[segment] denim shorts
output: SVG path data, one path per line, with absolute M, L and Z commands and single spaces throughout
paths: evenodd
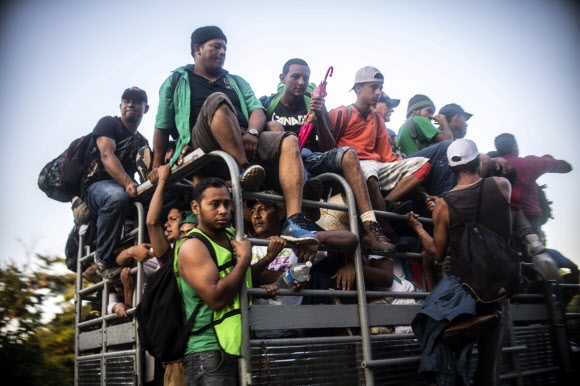
M 195 353 L 186 355 L 183 359 L 183 366 L 185 374 L 186 385 L 191 386 L 229 386 L 238 384 L 238 358 L 218 350 L 214 351 L 208 351 Z
M 332 149 L 326 152 L 313 152 L 303 149 L 301 154 L 304 166 L 307 172 L 313 176 L 325 173 L 335 173 L 343 176 L 342 160 L 345 154 L 351 147 L 346 146 L 344 147 Z

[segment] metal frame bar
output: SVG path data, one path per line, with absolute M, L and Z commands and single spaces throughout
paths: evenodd
M 109 357 L 119 357 L 129 354 L 135 356 L 134 370 L 135 368 L 134 381 L 137 386 L 143 385 L 143 351 L 138 349 L 139 345 L 136 319 L 133 323 L 135 339 L 132 350 L 108 352 L 107 333 L 109 321 L 117 319 L 116 315 L 106 315 L 109 291 L 109 285 L 114 279 L 104 279 L 100 282 L 83 288 L 82 263 L 94 257 L 94 252 L 90 252 L 90 247 L 85 245 L 86 227 L 83 227 L 79 233 L 79 249 L 77 259 L 77 270 L 75 294 L 75 361 L 74 376 L 75 384 L 79 384 L 79 363 L 83 361 L 100 359 L 100 384 L 106 386 L 107 372 L 105 359 Z M 100 323 L 101 339 L 101 346 L 100 353 L 82 356 L 79 342 L 82 328 Z M 102 289 L 101 298 L 101 316 L 91 321 L 81 322 L 83 302 L 83 297 L 88 294 L 95 293 Z M 134 241 L 135 245 L 143 243 L 145 231 L 145 215 L 143 205 L 139 202 L 133 202 L 137 212 L 136 228 L 124 236 L 126 240 L 137 235 Z M 136 271 L 137 276 L 134 294 L 135 305 L 139 303 L 144 283 L 144 274 L 142 263 L 138 263 Z M 127 312 L 134 315 L 135 306 Z
M 364 374 L 366 385 L 374 385 L 373 367 L 415 363 L 421 358 L 416 356 L 390 359 L 372 359 L 371 342 L 405 339 L 413 339 L 413 334 L 399 335 L 369 335 L 370 318 L 377 306 L 367 306 L 366 298 L 391 296 L 420 299 L 426 297 L 429 293 L 404 293 L 381 291 L 365 291 L 361 249 L 357 246 L 355 253 L 356 291 L 302 290 L 303 295 L 357 298 L 357 304 L 343 305 L 357 310 L 358 325 L 361 329 L 360 335 L 350 336 L 290 338 L 284 339 L 250 339 L 251 323 L 248 295 L 267 293 L 262 289 L 247 289 L 244 284 L 240 294 L 242 321 L 242 354 L 239 363 L 241 385 L 248 385 L 252 384 L 252 348 L 265 344 L 274 346 L 279 345 L 360 342 L 362 349 L 361 374 Z M 137 323 L 135 319 L 135 349 L 115 352 L 107 352 L 107 324 L 117 317 L 105 314 L 108 297 L 108 280 L 84 289 L 82 289 L 81 263 L 95 256 L 85 245 L 85 233 L 81 231 L 78 256 L 75 301 L 75 384 L 79 381 L 78 363 L 100 358 L 101 372 L 101 384 L 105 385 L 106 375 L 105 358 L 120 357 L 127 355 L 135 355 L 135 383 L 140 386 L 144 383 L 143 354 L 139 347 Z M 544 369 L 521 371 L 514 360 L 514 372 L 502 375 L 501 380 L 518 378 L 518 384 L 522 384 L 523 377 L 558 371 L 566 377 L 570 368 L 563 353 L 562 319 L 569 315 L 558 313 L 550 293 L 544 294 L 526 294 L 513 296 L 514 300 L 547 300 L 546 311 L 540 313 L 537 305 L 525 305 L 510 309 L 510 318 L 513 310 L 516 319 L 533 315 L 543 322 L 551 321 L 555 347 L 559 348 L 558 353 L 563 367 L 553 367 Z M 198 170 L 214 165 L 218 157 L 225 163 L 230 176 L 237 176 L 239 171 L 232 157 L 221 151 L 214 151 L 203 157 L 203 152 L 195 152 L 187 157 L 183 165 L 172 169 L 171 182 L 175 183 Z M 340 205 L 304 200 L 303 205 L 347 211 L 352 232 L 358 235 L 358 222 L 354 196 L 350 187 L 345 179 L 335 174 L 326 173 L 316 177 L 322 181 L 334 180 L 340 184 L 346 196 L 346 205 Z M 243 214 L 243 199 L 260 197 L 283 202 L 283 197 L 261 193 L 243 192 L 238 178 L 233 177 L 231 191 L 234 205 L 236 240 L 244 240 Z M 79 345 L 80 328 L 101 323 L 102 353 L 81 356 Z M 81 323 L 83 297 L 102 288 L 103 305 L 101 318 Z M 511 347 L 503 347 L 501 351 L 515 355 L 527 349 L 526 345 L 515 345 L 514 330 L 526 331 L 535 327 L 514 327 L 512 323 L 508 323 L 508 333 L 513 342 Z M 136 243 L 142 243 L 145 233 L 144 211 L 141 203 L 136 203 L 138 215 L 138 227 L 126 236 L 132 237 L 136 236 Z M 135 298 L 135 306 L 140 302 L 144 278 L 143 268 L 140 262 L 136 270 L 137 276 Z M 139 198 L 144 199 L 153 193 L 154 187 L 149 181 L 138 187 Z M 375 211 L 377 217 L 385 217 L 395 220 L 407 220 L 406 216 L 387 212 Z M 397 255 L 403 259 L 422 259 L 421 254 L 413 253 L 406 253 Z M 251 245 L 267 245 L 268 241 L 250 238 Z M 287 290 L 280 290 L 279 296 L 296 294 Z M 432 219 L 418 218 L 421 222 L 430 223 Z M 568 287 L 574 285 L 559 285 L 558 289 Z M 136 308 L 132 308 L 128 312 L 132 315 Z M 220 168 L 221 173 L 225 173 L 225 168 Z M 577 316 L 572 313 L 571 318 Z

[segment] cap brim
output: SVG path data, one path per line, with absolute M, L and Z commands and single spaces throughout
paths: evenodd
M 390 99 L 389 103 L 387 103 L 390 107 L 394 108 L 398 107 L 400 103 L 400 99 Z
M 464 113 L 464 114 L 466 121 L 470 119 L 470 118 L 474 115 L 466 112 L 464 112 Z

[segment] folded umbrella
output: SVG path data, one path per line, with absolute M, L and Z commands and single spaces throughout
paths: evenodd
M 309 111 L 301 127 L 298 135 L 299 145 L 300 149 L 302 149 L 307 139 L 311 132 L 316 119 L 316 115 L 313 111 Z M 327 82 L 327 78 L 333 74 L 333 68 L 334 67 L 330 66 L 327 71 L 324 80 L 313 91 L 312 95 L 314 96 L 315 94 L 319 95 L 324 98 L 327 94 L 326 89 Z

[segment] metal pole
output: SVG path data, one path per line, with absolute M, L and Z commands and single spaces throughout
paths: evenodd
M 363 270 L 361 246 L 357 245 L 355 252 L 355 258 L 354 260 L 358 302 L 359 318 L 361 336 L 363 359 L 363 363 L 372 360 L 372 355 L 369 324 L 368 319 L 367 306 Z M 336 180 L 341 184 L 346 196 L 346 200 L 349 218 L 350 229 L 355 235 L 359 235 L 358 228 L 358 221 L 355 200 L 352 190 L 346 180 L 342 177 L 335 174 L 325 173 L 316 177 L 322 181 L 332 179 Z M 365 375 L 366 386 L 374 386 L 374 376 L 371 368 L 363 366 Z
M 240 292 L 241 322 L 242 326 L 241 356 L 238 362 L 239 366 L 239 381 L 241 385 L 251 385 L 251 351 L 249 341 L 249 315 L 248 317 L 249 304 L 245 280 L 243 280 Z M 234 205 L 234 215 L 235 237 L 236 241 L 243 241 L 245 234 L 243 220 L 243 204 L 242 189 L 239 180 L 239 170 L 236 163 L 230 155 L 222 151 L 213 151 L 208 155 L 221 157 L 226 163 L 229 169 L 232 186 L 231 192 Z

